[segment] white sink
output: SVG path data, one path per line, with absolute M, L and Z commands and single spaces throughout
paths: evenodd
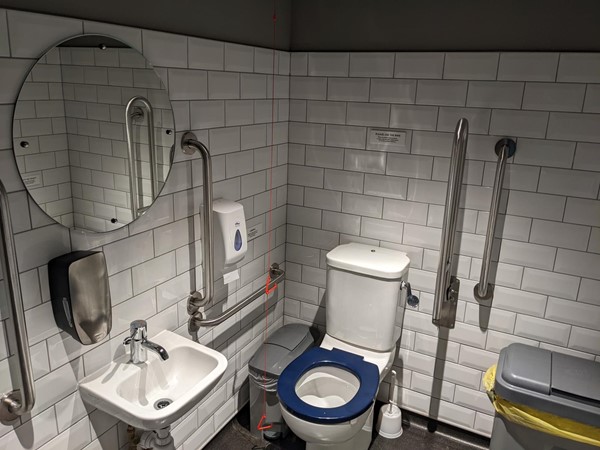
M 158 430 L 168 426 L 181 417 L 199 402 L 217 383 L 227 368 L 227 360 L 221 353 L 166 330 L 154 336 L 151 340 L 165 348 L 170 356 L 163 362 L 156 353 L 149 350 L 147 362 L 135 365 L 129 362 L 129 353 L 81 380 L 79 388 L 83 400 L 103 411 L 135 427 L 150 430 Z M 163 399 L 172 402 L 158 410 L 155 405 Z

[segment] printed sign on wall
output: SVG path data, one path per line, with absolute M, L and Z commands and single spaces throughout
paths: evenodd
M 406 143 L 406 131 L 390 129 L 382 129 L 370 128 L 368 134 L 367 149 L 392 152 L 407 152 Z

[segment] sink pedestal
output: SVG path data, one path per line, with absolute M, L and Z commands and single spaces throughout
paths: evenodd
M 153 431 L 147 431 L 142 434 L 138 446 L 138 450 L 175 450 L 174 441 L 170 431 L 170 426 L 162 429 Z

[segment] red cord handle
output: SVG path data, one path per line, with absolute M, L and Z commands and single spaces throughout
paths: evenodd
M 271 282 L 271 277 L 270 272 L 267 277 L 265 289 L 265 293 L 268 295 L 270 294 L 277 289 L 278 286 L 276 282 L 269 290 L 269 285 Z
M 265 424 L 264 422 L 266 419 L 266 415 L 263 414 L 260 419 L 259 424 L 258 422 L 257 428 L 259 431 L 271 429 L 273 426 L 273 424 Z

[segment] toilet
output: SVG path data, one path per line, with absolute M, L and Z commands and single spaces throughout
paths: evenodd
M 406 254 L 398 251 L 355 243 L 339 245 L 327 254 L 326 333 L 321 345 L 308 351 L 289 364 L 280 377 L 277 390 L 283 418 L 293 432 L 307 443 L 306 450 L 366 450 L 371 442 L 373 421 L 373 407 L 380 383 L 388 373 L 394 360 L 399 335 L 395 334 L 395 326 L 401 294 L 402 282 L 406 277 L 410 261 Z

